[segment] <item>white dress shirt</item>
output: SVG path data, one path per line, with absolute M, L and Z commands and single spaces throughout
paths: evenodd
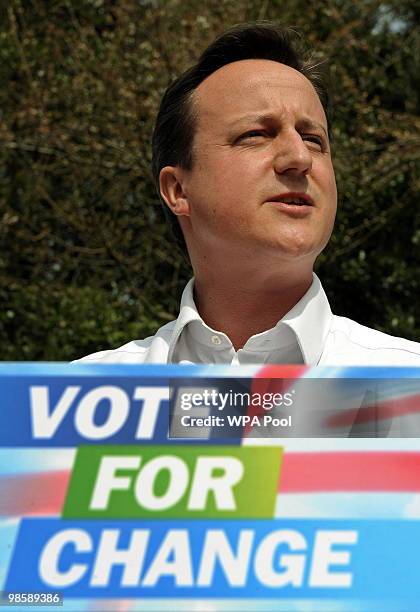
M 186 286 L 183 293 L 178 318 L 160 328 L 155 335 L 142 340 L 132 341 L 115 350 L 100 351 L 83 358 L 83 362 L 116 363 L 177 363 L 184 364 L 201 363 L 234 365 L 271 363 L 284 364 L 331 365 L 420 366 L 420 344 L 386 334 L 361 325 L 347 318 L 333 315 L 326 296 L 318 277 L 314 274 L 312 285 L 298 303 L 272 328 L 249 338 L 244 347 L 236 351 L 227 335 L 211 328 L 202 320 L 195 305 L 193 295 L 193 278 Z

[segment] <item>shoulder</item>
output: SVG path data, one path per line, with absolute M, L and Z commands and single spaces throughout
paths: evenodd
M 174 320 L 159 329 L 156 334 L 143 339 L 130 341 L 118 348 L 96 352 L 81 358 L 75 361 L 77 363 L 81 362 L 86 363 L 165 363 L 167 359 L 167 355 L 169 350 L 169 346 L 175 324 Z
M 324 362 L 328 357 L 333 355 L 341 363 L 346 363 L 350 365 L 389 365 L 420 366 L 420 344 L 406 339 L 390 335 L 362 325 L 346 317 L 333 316 L 330 332 L 326 348 Z

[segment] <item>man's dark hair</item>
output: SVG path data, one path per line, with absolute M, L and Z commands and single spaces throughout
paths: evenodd
M 193 166 L 193 143 L 196 123 L 193 102 L 193 93 L 200 83 L 218 69 L 233 62 L 248 59 L 261 59 L 272 60 L 290 66 L 303 74 L 313 85 L 319 97 L 329 123 L 329 98 L 327 88 L 317 67 L 311 60 L 306 50 L 302 49 L 302 41 L 298 34 L 290 28 L 284 28 L 269 22 L 255 22 L 235 26 L 226 31 L 207 47 L 196 63 L 186 71 L 169 86 L 162 99 L 155 126 L 152 143 L 152 169 L 156 187 L 159 195 L 159 173 L 164 166 L 178 166 L 188 170 Z M 163 202 L 165 216 L 170 225 L 177 243 L 185 250 L 185 243 L 181 228 L 175 215 L 168 208 Z

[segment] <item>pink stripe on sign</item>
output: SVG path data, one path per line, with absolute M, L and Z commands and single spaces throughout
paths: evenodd
M 420 492 L 420 452 L 311 452 L 309 453 L 285 453 L 278 487 L 279 493 L 337 492 Z
M 101 612 L 126 612 L 134 608 L 136 603 L 131 600 L 117 600 L 95 600 L 89 603 L 88 610 L 92 611 Z
M 305 365 L 278 365 L 268 364 L 262 366 L 254 375 L 253 379 L 253 383 L 259 379 L 296 379 L 302 377 L 304 373 L 308 371 L 309 367 Z
M 279 493 L 342 492 L 420 492 L 420 452 L 340 452 L 310 452 L 306 453 L 292 452 L 284 454 L 278 489 Z M 61 513 L 71 472 L 61 471 L 57 472 L 34 473 L 0 477 L 0 516 L 10 516 L 56 515 Z
M 70 471 L 58 471 L 56 472 L 31 473 L 3 476 L 0 477 L 0 515 L 7 516 L 45 515 L 60 514 L 63 506 L 70 475 Z
M 337 427 L 361 424 L 400 417 L 409 414 L 416 414 L 420 413 L 420 394 L 403 397 L 398 397 L 382 401 L 374 405 L 364 407 L 355 409 L 351 409 L 338 412 L 327 419 L 326 423 L 326 427 Z

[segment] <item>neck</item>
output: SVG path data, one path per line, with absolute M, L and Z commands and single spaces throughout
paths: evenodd
M 251 336 L 271 328 L 302 298 L 312 284 L 312 267 L 306 266 L 300 270 L 297 265 L 291 269 L 289 265 L 263 273 L 252 271 L 228 273 L 232 270 L 225 271 L 220 275 L 214 274 L 213 270 L 202 273 L 199 269 L 195 269 L 195 302 L 202 318 L 211 328 L 227 334 L 236 350 L 242 347 Z

